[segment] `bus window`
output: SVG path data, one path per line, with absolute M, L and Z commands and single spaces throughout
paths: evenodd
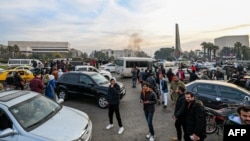
M 117 66 L 123 66 L 124 64 L 124 60 L 116 60 L 115 63 Z

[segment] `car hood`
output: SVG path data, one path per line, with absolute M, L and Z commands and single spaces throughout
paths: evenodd
M 52 140 L 74 140 L 80 137 L 84 129 L 87 125 L 90 120 L 88 120 L 88 116 L 84 113 L 78 110 L 63 106 L 63 107 L 58 113 L 43 124 L 40 126 L 29 132 L 32 134 L 39 136 L 48 138 Z
M 105 70 L 99 70 L 101 74 L 110 74 L 110 72 Z

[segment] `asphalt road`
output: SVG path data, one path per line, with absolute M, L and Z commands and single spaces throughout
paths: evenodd
M 78 109 L 87 113 L 92 121 L 93 125 L 93 134 L 92 141 L 148 141 L 145 137 L 148 132 L 148 129 L 144 115 L 142 105 L 139 101 L 140 90 L 141 90 L 139 85 L 135 88 L 131 88 L 132 82 L 130 78 L 123 79 L 115 74 L 112 74 L 118 79 L 116 80 L 122 82 L 125 84 L 127 92 L 124 98 L 120 102 L 120 111 L 123 124 L 125 129 L 123 134 L 119 135 L 117 133 L 119 128 L 117 121 L 114 114 L 114 127 L 109 130 L 106 130 L 106 127 L 109 123 L 108 114 L 108 109 L 100 109 L 97 105 L 95 100 L 93 99 L 80 96 L 75 96 L 62 104 L 64 105 Z M 171 141 L 172 137 L 176 137 L 176 131 L 174 125 L 174 119 L 172 119 L 173 108 L 170 106 L 171 102 L 169 98 L 168 104 L 168 108 L 163 110 L 162 105 L 156 105 L 156 111 L 154 117 L 153 122 L 155 133 L 156 141 Z M 206 141 L 222 141 L 222 136 L 217 135 L 213 134 L 211 135 L 207 135 Z M 74 117 L 71 118 L 74 120 Z

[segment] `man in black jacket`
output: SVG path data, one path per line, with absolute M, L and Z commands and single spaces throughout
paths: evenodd
M 155 140 L 155 136 L 154 136 L 155 134 L 153 126 L 153 118 L 155 110 L 155 106 L 156 102 L 157 102 L 155 93 L 153 92 L 152 87 L 151 89 L 147 83 L 144 83 L 143 86 L 143 88 L 141 92 L 140 98 L 140 102 L 143 103 L 143 108 L 145 116 L 149 130 L 149 134 L 145 135 L 147 136 L 145 137 L 149 139 L 149 141 L 153 141 Z
M 105 128 L 108 129 L 109 129 L 113 127 L 113 116 L 114 112 L 116 115 L 116 119 L 117 117 L 118 124 L 120 128 L 119 129 L 118 134 L 122 134 L 124 130 L 124 127 L 123 127 L 121 119 L 119 110 L 120 94 L 120 86 L 116 83 L 114 79 L 112 78 L 110 81 L 110 85 L 108 89 L 108 93 L 107 102 L 109 109 L 109 120 L 110 124 Z
M 195 97 L 193 93 L 191 92 L 187 92 L 186 91 L 185 96 L 187 102 L 186 121 L 186 132 L 184 135 L 184 137 L 185 141 L 204 141 L 204 140 L 206 137 L 206 118 L 204 108 L 200 102 L 195 100 Z
M 181 141 L 182 139 L 182 128 L 183 130 L 184 135 L 185 137 L 186 125 L 186 110 L 187 106 L 185 98 L 185 87 L 181 86 L 177 86 L 177 90 L 176 91 L 178 92 L 178 96 L 179 95 L 177 99 L 175 108 L 173 117 L 175 120 L 175 126 L 177 134 L 177 141 Z

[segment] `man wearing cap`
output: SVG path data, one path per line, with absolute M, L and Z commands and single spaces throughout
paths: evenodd
M 108 112 L 109 118 L 109 122 L 110 124 L 105 128 L 108 129 L 109 129 L 113 127 L 113 114 L 115 113 L 118 123 L 119 127 L 118 134 L 122 134 L 124 130 L 124 127 L 123 127 L 121 118 L 119 110 L 120 94 L 120 86 L 116 83 L 114 78 L 111 78 L 110 83 L 110 85 L 108 89 L 108 93 L 107 102 L 109 109 L 109 114 Z
M 30 81 L 29 86 L 31 91 L 33 91 L 43 94 L 43 90 L 45 87 L 45 86 L 42 81 L 41 78 L 41 72 L 35 72 L 35 77 Z

